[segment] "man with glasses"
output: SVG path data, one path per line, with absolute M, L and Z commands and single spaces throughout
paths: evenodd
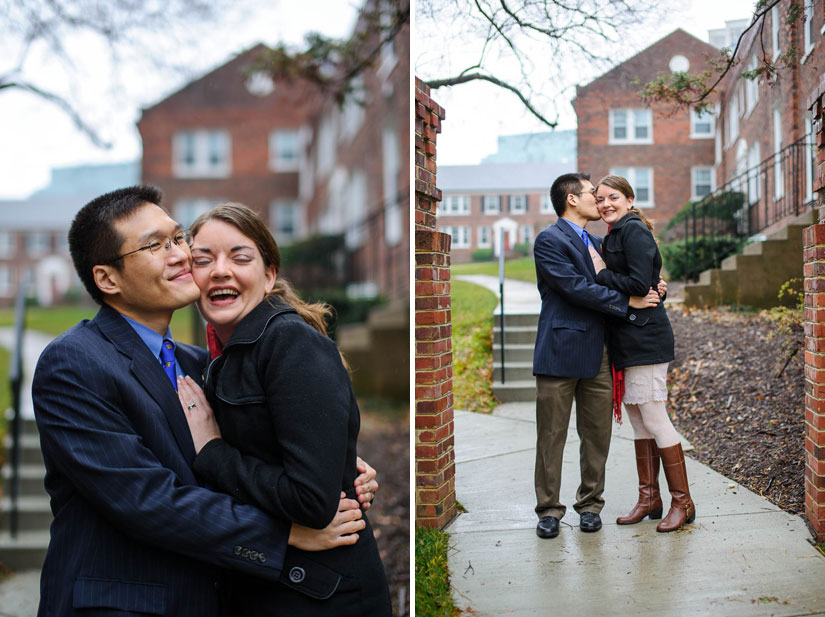
M 33 381 L 33 399 L 47 473 L 45 482 L 54 515 L 50 543 L 41 578 L 40 615 L 60 616 L 88 614 L 161 614 L 191 617 L 217 616 L 220 612 L 218 590 L 223 567 L 270 580 L 294 579 L 299 569 L 309 594 L 331 574 L 306 565 L 290 567 L 288 543 L 306 550 L 321 550 L 352 543 L 363 526 L 357 500 L 342 500 L 337 517 L 325 530 L 311 530 L 276 519 L 251 506 L 235 504 L 229 496 L 199 487 L 190 466 L 195 454 L 190 432 L 175 390 L 176 375 L 202 376 L 207 362 L 206 351 L 173 341 L 168 325 L 174 311 L 195 301 L 200 293 L 191 276 L 190 235 L 160 207 L 161 192 L 152 186 L 125 188 L 96 198 L 78 212 L 69 231 L 69 245 L 74 265 L 86 289 L 101 307 L 94 319 L 81 322 L 51 343 L 40 357 Z M 367 501 L 377 487 L 370 472 L 359 478 Z
M 595 272 L 589 250 L 590 245 L 600 251 L 601 239 L 584 230 L 587 223 L 600 218 L 595 199 L 595 190 L 587 174 L 571 173 L 558 177 L 551 186 L 550 198 L 559 220 L 539 233 L 533 245 L 538 287 L 542 303 L 534 352 L 533 373 L 536 377 L 537 397 L 537 441 L 535 471 L 536 511 L 538 516 L 537 535 L 542 538 L 553 538 L 559 534 L 559 523 L 567 510 L 560 500 L 562 459 L 574 398 L 576 403 L 576 421 L 580 444 L 580 482 L 573 507 L 580 516 L 580 529 L 585 532 L 597 532 L 601 527 L 600 512 L 604 504 L 605 467 L 611 438 L 612 380 L 605 344 L 605 315 L 624 317 L 629 307 L 642 308 L 659 304 L 659 295 L 653 290 L 645 297 L 630 297 L 595 283 Z

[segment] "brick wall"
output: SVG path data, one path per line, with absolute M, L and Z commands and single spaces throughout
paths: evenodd
M 450 235 L 436 231 L 436 207 L 441 198 L 441 192 L 436 186 L 436 137 L 445 114 L 444 110 L 429 98 L 429 88 L 416 78 L 415 125 L 415 402 L 415 473 L 416 525 L 441 528 L 456 515 L 453 418 L 451 322 L 450 309 Z
M 815 141 L 819 149 L 817 153 L 813 187 L 817 194 L 819 222 L 804 231 L 804 243 L 805 307 L 804 311 L 806 396 L 805 401 L 805 509 L 808 522 L 819 541 L 825 540 L 825 205 L 822 192 L 825 188 L 825 134 L 823 106 L 825 102 L 825 82 L 820 84 L 808 100 L 808 107 L 814 115 Z

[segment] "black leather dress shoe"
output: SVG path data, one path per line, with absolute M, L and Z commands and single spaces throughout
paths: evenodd
M 580 519 L 580 529 L 584 532 L 595 532 L 603 528 L 599 514 L 587 512 L 581 514 Z
M 559 519 L 551 516 L 544 516 L 546 517 L 541 517 L 537 525 L 536 532 L 539 538 L 553 538 L 559 535 Z

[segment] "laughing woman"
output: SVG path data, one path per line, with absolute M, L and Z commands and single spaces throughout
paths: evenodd
M 625 389 L 623 399 L 634 433 L 639 489 L 639 501 L 628 515 L 616 519 L 618 524 L 637 523 L 647 516 L 651 519 L 662 518 L 663 507 L 658 484 L 659 462 L 661 458 L 672 499 L 669 512 L 657 526 L 657 532 L 672 532 L 695 519 L 695 507 L 689 493 L 684 456 L 679 437 L 668 416 L 665 404 L 667 397 L 666 379 L 668 363 L 674 359 L 674 341 L 672 329 L 662 302 L 654 307 L 631 311 L 623 318 L 613 318 L 610 323 L 608 346 L 611 361 L 617 371 L 623 368 Z M 609 232 L 602 243 L 603 258 L 591 248 L 598 283 L 630 295 L 643 295 L 649 288 L 657 286 L 662 260 L 650 225 L 640 211 L 633 207 L 635 195 L 628 181 L 620 176 L 610 175 L 600 180 L 596 190 L 596 200 L 602 219 L 609 225 Z
M 189 377 L 179 383 L 179 393 L 198 452 L 193 466 L 197 474 L 211 486 L 284 519 L 320 530 L 334 518 L 342 490 L 351 496 L 356 473 L 356 442 L 359 429 L 359 413 L 349 376 L 334 342 L 325 335 L 326 306 L 304 304 L 287 284 L 277 279 L 281 257 L 272 235 L 254 211 L 239 204 L 223 204 L 199 217 L 192 226 L 193 276 L 201 291 L 198 307 L 210 326 L 210 351 L 217 356 L 210 366 L 202 392 Z M 229 585 L 232 616 L 324 616 L 383 617 L 391 614 L 387 582 L 372 530 L 364 515 L 365 526 L 353 544 L 321 552 L 287 551 L 280 585 L 237 575 Z

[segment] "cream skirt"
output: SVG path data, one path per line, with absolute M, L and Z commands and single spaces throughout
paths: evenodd
M 666 382 L 668 363 L 660 363 L 660 364 L 625 367 L 624 372 L 625 391 L 621 401 L 626 404 L 639 404 L 651 401 L 667 401 L 667 389 Z

